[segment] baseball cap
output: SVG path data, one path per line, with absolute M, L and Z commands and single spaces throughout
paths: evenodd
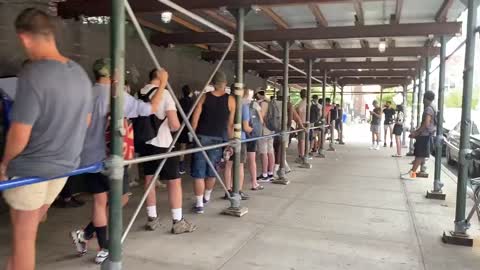
M 111 75 L 110 69 L 111 65 L 111 62 L 109 58 L 100 58 L 95 61 L 93 65 L 93 71 L 97 76 L 102 77 L 110 77 Z

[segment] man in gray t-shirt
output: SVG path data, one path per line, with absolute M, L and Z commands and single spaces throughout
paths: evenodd
M 91 116 L 92 96 L 91 84 L 87 75 L 79 65 L 60 54 L 56 46 L 53 21 L 45 12 L 32 8 L 23 10 L 14 22 L 18 37 L 30 60 L 19 75 L 16 98 L 13 106 L 12 123 L 8 132 L 5 151 L 0 167 L 1 181 L 5 181 L 9 177 L 23 177 L 36 176 L 46 178 L 55 178 L 76 169 L 80 162 L 80 156 L 89 120 Z M 4 196 L 11 209 L 12 229 L 12 254 L 7 263 L 7 269 L 35 269 L 35 241 L 39 223 L 58 194 L 66 183 L 66 177 L 53 180 L 6 190 Z
M 430 151 L 431 137 L 435 133 L 436 129 L 436 112 L 433 106 L 433 102 L 435 98 L 435 94 L 431 91 L 426 91 L 424 95 L 423 101 L 424 105 L 424 111 L 422 117 L 422 121 L 420 127 L 410 133 L 410 138 L 415 138 L 414 153 L 415 159 L 413 163 L 412 168 L 409 172 L 401 175 L 402 178 L 407 178 L 412 179 L 416 178 L 416 174 L 417 170 L 420 166 L 430 155 Z

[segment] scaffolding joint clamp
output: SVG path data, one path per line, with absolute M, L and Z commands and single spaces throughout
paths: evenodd
M 122 156 L 114 155 L 112 155 L 106 159 L 104 163 L 105 167 L 105 169 L 104 174 L 108 176 L 109 176 L 110 179 L 117 180 L 123 180 L 124 168 L 123 163 L 124 165 L 124 160 Z

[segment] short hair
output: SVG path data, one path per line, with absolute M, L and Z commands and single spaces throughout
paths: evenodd
M 300 94 L 300 96 L 302 99 L 306 97 L 307 95 L 307 90 L 305 89 L 301 89 Z
M 378 101 L 376 100 L 375 99 L 372 103 L 372 105 L 375 105 L 373 106 L 378 105 Z
M 184 97 L 186 97 L 190 95 L 191 91 L 191 89 L 189 85 L 184 85 L 182 88 L 182 92 Z
M 26 33 L 38 35 L 53 35 L 55 31 L 55 26 L 53 22 L 51 17 L 45 12 L 35 8 L 27 8 L 22 11 L 17 17 L 15 21 L 15 28 L 17 33 Z
M 149 72 L 149 80 L 151 81 L 157 78 L 157 71 L 159 71 L 155 68 L 153 69 Z
M 403 105 L 397 105 L 396 108 L 397 111 L 403 112 L 404 110 Z
M 393 103 L 390 101 L 386 101 L 386 104 L 391 105 Z
M 312 99 L 314 100 L 318 100 L 319 96 L 318 98 L 318 95 L 312 95 Z
M 432 91 L 426 91 L 424 95 L 424 98 L 429 101 L 431 102 L 432 101 L 435 99 L 435 93 Z
M 330 98 L 326 98 L 325 101 L 326 103 L 330 103 L 331 101 L 331 99 Z

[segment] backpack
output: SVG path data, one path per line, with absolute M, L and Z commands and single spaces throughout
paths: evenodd
M 134 138 L 134 131 L 132 125 L 128 120 L 124 118 L 123 121 L 123 126 L 125 133 L 123 137 L 123 156 L 124 160 L 130 160 L 134 159 L 135 155 Z M 110 155 L 111 134 L 110 125 L 110 121 L 111 117 L 108 113 L 107 120 L 106 128 L 105 132 L 105 136 L 107 148 L 107 156 Z
M 265 119 L 265 126 L 271 131 L 276 132 L 280 132 L 281 130 L 281 113 L 277 103 L 275 100 L 273 100 L 269 102 L 268 110 Z
M 134 119 L 133 120 L 134 142 L 135 148 L 139 148 L 143 146 L 147 142 L 151 140 L 156 137 L 159 129 L 161 125 L 165 119 L 160 119 L 155 115 L 148 116 L 141 116 Z M 138 98 L 145 102 L 151 102 L 149 97 L 154 91 L 158 89 L 158 87 L 153 88 L 147 93 L 143 95 L 138 92 Z
M 314 124 L 320 121 L 320 111 L 318 107 L 315 103 L 312 103 L 310 107 L 310 123 L 313 124 Z
M 246 134 L 248 138 L 252 138 L 262 136 L 263 127 L 261 121 L 260 116 L 258 110 L 254 108 L 254 102 L 251 102 L 249 106 L 250 118 L 249 124 L 253 129 L 254 130 L 250 133 Z

